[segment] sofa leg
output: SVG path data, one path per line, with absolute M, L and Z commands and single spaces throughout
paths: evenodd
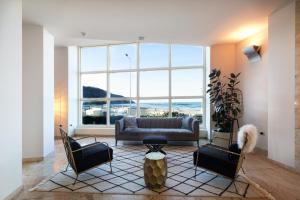
M 115 146 L 117 146 L 117 138 L 115 141 Z

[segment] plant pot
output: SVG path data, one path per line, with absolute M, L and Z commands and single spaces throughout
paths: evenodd
M 213 130 L 212 133 L 212 142 L 213 144 L 221 147 L 228 148 L 230 136 L 230 132 L 218 132 L 220 131 Z

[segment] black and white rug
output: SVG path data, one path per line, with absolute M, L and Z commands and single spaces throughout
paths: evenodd
M 114 151 L 114 158 L 112 163 L 113 173 L 109 174 L 109 165 L 106 164 L 90 170 L 80 175 L 77 183 L 73 185 L 76 176 L 70 167 L 66 172 L 64 170 L 43 181 L 30 191 L 39 191 L 56 192 L 60 191 L 67 192 L 107 193 L 114 194 L 131 194 L 154 195 L 198 196 L 213 196 L 236 197 L 272 197 L 267 192 L 243 175 L 238 176 L 235 182 L 231 185 L 231 180 L 198 167 L 196 178 L 194 175 L 194 168 L 192 158 L 192 153 L 197 148 L 189 146 L 168 146 L 164 148 L 167 153 L 168 177 L 166 181 L 166 185 L 162 188 L 158 189 L 148 189 L 145 185 L 143 176 L 144 176 L 143 166 L 145 154 L 147 150 L 144 146 L 140 145 L 136 146 L 131 145 L 113 147 Z

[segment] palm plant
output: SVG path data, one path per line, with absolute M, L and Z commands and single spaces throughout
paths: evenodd
M 231 73 L 229 77 L 224 76 L 225 80 L 221 79 L 221 70 L 213 69 L 209 76 L 210 82 L 208 85 L 208 89 L 207 91 L 210 95 L 210 102 L 213 106 L 214 110 L 212 115 L 212 119 L 215 123 L 215 127 L 217 127 L 219 132 L 231 132 L 232 124 L 234 119 L 236 119 L 241 112 L 241 103 L 238 97 L 240 95 L 240 91 L 236 86 L 241 82 L 237 80 L 240 74 L 240 73 L 237 74 Z

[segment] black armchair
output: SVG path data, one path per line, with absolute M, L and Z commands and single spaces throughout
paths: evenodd
M 110 166 L 110 171 L 112 174 L 112 169 L 111 162 L 113 158 L 113 149 L 109 147 L 108 143 L 102 142 L 97 142 L 95 136 L 94 139 L 95 142 L 84 146 L 82 146 L 76 141 L 88 138 L 90 137 L 85 137 L 76 139 L 76 140 L 68 136 L 67 132 L 62 128 L 60 128 L 60 131 L 65 150 L 68 161 L 68 165 L 66 171 L 69 165 L 72 168 L 76 174 L 76 178 L 73 184 L 75 184 L 80 174 L 90 169 L 105 163 L 109 162 Z
M 253 125 L 249 124 L 241 127 L 238 132 L 238 144 L 233 144 L 227 149 L 215 145 L 209 144 L 205 145 L 199 148 L 195 151 L 193 155 L 193 159 L 195 167 L 195 175 L 196 177 L 197 168 L 198 166 L 212 171 L 229 178 L 233 180 L 228 187 L 231 185 L 237 176 L 240 169 L 244 171 L 242 167 L 243 161 L 245 158 L 246 154 L 252 152 L 255 147 L 257 138 L 257 128 Z
M 242 166 L 242 163 L 245 157 L 245 155 L 242 151 L 238 149 L 237 144 L 233 144 L 229 149 L 226 149 L 215 145 L 209 144 L 207 144 L 197 149 L 199 150 L 194 152 L 193 157 L 194 164 L 195 168 L 195 176 L 197 172 L 197 167 L 199 167 L 204 168 L 231 179 L 235 179 L 239 171 Z

